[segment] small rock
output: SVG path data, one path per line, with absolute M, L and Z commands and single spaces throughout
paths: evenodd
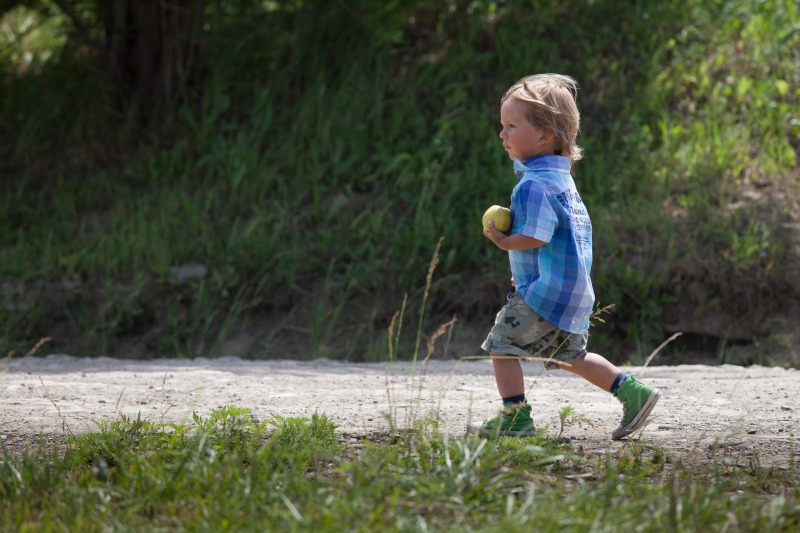
M 205 265 L 198 263 L 190 263 L 181 266 L 169 268 L 169 273 L 176 278 L 179 283 L 184 283 L 190 280 L 197 279 L 204 279 L 208 274 L 208 269 Z

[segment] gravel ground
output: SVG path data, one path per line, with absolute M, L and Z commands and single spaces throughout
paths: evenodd
M 489 360 L 432 360 L 427 366 L 404 363 L 348 363 L 328 360 L 302 361 L 285 360 L 251 361 L 233 357 L 143 361 L 53 355 L 3 360 L 0 365 L 0 442 L 7 449 L 17 453 L 33 442 L 62 443 L 67 433 L 95 431 L 95 420 L 116 420 L 121 413 L 157 421 L 190 421 L 193 410 L 202 415 L 225 404 L 251 408 L 259 420 L 275 414 L 285 417 L 310 417 L 316 410 L 334 421 L 343 440 L 359 441 L 411 426 L 414 421 L 434 413 L 453 437 L 463 435 L 468 422 L 494 416 L 499 403 Z M 665 392 L 643 433 L 634 436 L 643 443 L 664 449 L 676 460 L 722 460 L 741 465 L 756 463 L 800 471 L 800 376 L 795 369 L 731 366 L 684 365 L 628 369 Z M 631 441 L 611 441 L 610 434 L 621 418 L 621 406 L 615 398 L 565 371 L 542 372 L 541 363 L 524 364 L 535 423 L 555 436 L 559 430 L 559 409 L 570 405 L 585 422 L 568 423 L 562 436 L 589 456 L 618 452 L 631 445 Z

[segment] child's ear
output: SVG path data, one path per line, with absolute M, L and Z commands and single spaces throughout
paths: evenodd
M 548 144 L 555 141 L 555 133 L 551 130 L 544 129 L 546 130 L 541 130 L 540 142 L 543 144 Z

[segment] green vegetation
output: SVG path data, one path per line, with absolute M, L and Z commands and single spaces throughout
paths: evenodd
M 332 357 L 380 361 L 432 356 L 437 339 L 470 322 L 491 319 L 508 285 L 506 259 L 480 235 L 480 216 L 489 204 L 505 205 L 515 178 L 496 137 L 499 96 L 513 81 L 532 72 L 557 71 L 579 79 L 585 155 L 574 174 L 594 221 L 596 287 L 603 319 L 593 332 L 593 346 L 620 362 L 640 362 L 674 332 L 685 333 L 658 355 L 669 363 L 693 342 L 722 361 L 798 365 L 796 264 L 800 263 L 798 152 L 800 139 L 800 5 L 794 0 L 529 0 L 521 1 L 403 0 L 205 0 L 193 33 L 169 33 L 182 73 L 163 68 L 160 77 L 121 80 L 108 65 L 132 56 L 110 54 L 103 44 L 137 41 L 109 16 L 167 4 L 148 0 L 0 1 L 0 355 L 48 351 L 143 358 L 161 356 Z M 614 456 L 592 457 L 560 440 L 566 424 L 587 421 L 569 405 L 558 412 L 559 429 L 528 439 L 461 439 L 446 435 L 432 414 L 410 430 L 363 436 L 340 435 L 327 417 L 255 419 L 248 408 L 227 406 L 178 424 L 129 418 L 99 423 L 97 433 L 66 434 L 61 446 L 0 453 L 0 529 L 11 531 L 190 530 L 345 531 L 795 531 L 800 529 L 800 489 L 792 457 L 788 471 L 739 460 L 726 449 L 713 458 L 679 458 L 635 440 Z M 734 343 L 751 346 L 747 359 L 735 359 Z
M 477 438 L 455 439 L 441 433 L 434 419 L 424 419 L 409 433 L 367 436 L 359 446 L 340 443 L 328 418 L 315 414 L 312 419 L 280 418 L 258 423 L 246 408 L 224 407 L 190 424 L 155 423 L 136 418 L 101 424 L 99 432 L 69 437 L 64 451 L 31 450 L 18 457 L 5 455 L 0 465 L 0 528 L 7 531 L 199 530 L 220 531 L 529 531 L 532 527 L 538 531 L 796 531 L 800 524 L 800 486 L 785 471 L 729 462 L 702 465 L 685 464 L 635 441 L 617 457 L 589 459 L 545 436 L 489 442 Z
M 207 1 L 195 66 L 179 97 L 142 128 L 141 109 L 119 109 L 97 55 L 54 2 L 13 2 L 0 5 L 0 173 L 0 353 L 24 353 L 42 337 L 52 337 L 50 351 L 137 357 L 216 355 L 228 349 L 247 357 L 339 357 L 361 360 L 386 359 L 387 328 L 408 293 L 408 313 L 419 313 L 424 275 L 435 245 L 444 237 L 425 315 L 425 332 L 456 315 L 465 322 L 492 316 L 507 284 L 505 259 L 480 236 L 480 216 L 488 205 L 506 203 L 514 177 L 496 136 L 498 100 L 504 89 L 526 73 L 552 71 L 568 73 L 579 79 L 586 159 L 576 166 L 576 179 L 593 217 L 595 232 L 595 281 L 600 304 L 615 306 L 593 337 L 594 346 L 623 361 L 639 361 L 674 330 L 718 340 L 721 355 L 729 342 L 759 342 L 759 363 L 792 363 L 799 355 L 787 336 L 797 287 L 790 283 L 798 255 L 798 150 L 800 146 L 800 7 L 792 0 L 639 1 L 543 0 L 525 2 L 373 1 L 238 2 Z M 92 2 L 74 1 L 75 13 L 97 41 L 104 31 Z M 202 264 L 199 276 L 183 280 L 179 266 Z M 419 338 L 407 330 L 406 346 Z

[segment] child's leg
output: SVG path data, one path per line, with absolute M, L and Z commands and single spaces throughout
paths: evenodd
M 531 406 L 525 402 L 524 385 L 524 377 L 521 364 L 518 357 L 506 354 L 501 354 L 490 351 L 497 387 L 503 402 L 503 408 L 497 417 L 481 422 L 470 423 L 467 429 L 468 433 L 478 434 L 483 437 L 492 438 L 502 435 L 509 436 L 535 436 L 535 429 L 531 414 Z
M 617 367 L 602 356 L 594 353 L 588 353 L 583 357 L 572 361 L 568 364 L 561 365 L 560 367 L 582 377 L 591 383 L 604 390 L 610 393 L 613 384 L 622 371 Z
M 631 434 L 643 426 L 661 396 L 661 391 L 655 387 L 642 383 L 622 372 L 613 364 L 600 355 L 588 352 L 585 356 L 570 362 L 569 366 L 564 365 L 560 367 L 578 375 L 606 391 L 613 393 L 623 403 L 623 419 L 619 426 L 612 433 L 612 438 L 616 440 L 623 438 Z
M 524 398 L 524 374 L 519 359 L 515 356 L 493 353 L 489 353 L 493 364 L 494 374 L 499 393 L 502 399 L 520 397 Z

